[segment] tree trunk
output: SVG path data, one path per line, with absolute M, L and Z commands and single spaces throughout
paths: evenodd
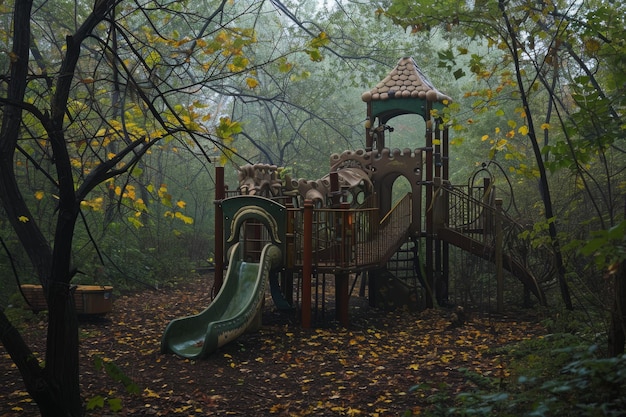
M 545 212 L 545 218 L 549 225 L 548 229 L 551 243 L 554 254 L 557 271 L 557 277 L 563 301 L 567 310 L 572 310 L 573 306 L 565 274 L 565 268 L 553 212 L 552 201 L 547 174 L 541 151 L 535 129 L 524 82 L 521 76 L 522 72 L 518 50 L 519 43 L 517 33 L 511 24 L 506 8 L 504 0 L 499 0 L 499 6 L 509 34 L 511 41 L 509 46 L 515 67 L 516 71 L 516 79 L 528 126 L 528 136 L 531 142 L 532 147 L 539 174 L 539 182 L 540 192 Z
M 59 192 L 59 204 L 54 246 L 53 250 L 33 218 L 23 197 L 15 176 L 14 157 L 22 121 L 22 106 L 27 80 L 30 39 L 30 17 L 33 0 L 15 1 L 13 20 L 14 32 L 12 51 L 14 58 L 11 63 L 11 75 L 7 90 L 8 105 L 5 105 L 0 133 L 0 200 L 7 214 L 8 219 L 37 272 L 44 289 L 49 309 L 48 331 L 45 368 L 41 368 L 24 341 L 2 312 L 0 316 L 0 338 L 20 371 L 28 391 L 39 407 L 42 416 L 63 416 L 80 417 L 83 413 L 80 395 L 78 353 L 78 326 L 70 286 L 70 266 L 72 239 L 80 202 L 76 200 L 70 161 L 63 132 L 63 123 L 69 91 L 76 62 L 80 53 L 80 44 L 69 42 L 68 50 L 61 73 L 70 75 L 59 79 L 51 107 L 51 119 L 39 114 L 40 121 L 46 128 L 52 145 L 56 163 Z M 95 26 L 96 20 L 92 15 L 88 22 Z M 90 25 L 81 29 L 89 33 Z
M 82 402 L 80 394 L 78 350 L 78 324 L 73 299 L 72 289 L 66 284 L 54 280 L 49 289 L 48 305 L 49 318 L 47 339 L 45 371 L 58 394 L 57 400 L 61 402 L 63 408 L 47 408 L 45 404 L 39 404 L 42 416 L 48 415 L 52 416 L 59 415 L 78 417 L 83 415 Z
M 622 262 L 614 278 L 614 301 L 611 313 L 611 321 L 608 339 L 608 354 L 611 356 L 617 356 L 625 353 L 626 337 L 626 263 Z
M 27 390 L 39 407 L 42 415 L 69 415 L 63 411 L 64 407 L 58 388 L 51 383 L 45 372 L 41 367 L 30 349 L 26 344 L 17 330 L 9 321 L 5 315 L 3 310 L 0 310 L 0 339 L 5 348 L 20 371 Z M 44 410 L 51 410 L 45 414 Z

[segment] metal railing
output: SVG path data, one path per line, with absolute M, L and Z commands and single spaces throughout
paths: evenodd
M 375 239 L 379 252 L 378 261 L 386 263 L 407 239 L 411 224 L 412 214 L 412 194 L 408 193 L 398 202 L 380 222 L 379 228 L 380 232 Z
M 496 238 L 496 221 L 500 221 L 501 245 L 502 253 L 509 262 L 513 262 L 521 266 L 531 275 L 538 285 L 549 277 L 554 272 L 550 269 L 552 253 L 544 248 L 534 248 L 528 239 L 523 239 L 523 233 L 527 228 L 511 217 L 503 209 L 498 210 L 492 190 L 483 188 L 476 190 L 467 190 L 462 187 L 444 186 L 439 191 L 441 199 L 449 204 L 445 221 L 438 227 L 446 227 L 468 236 L 482 244 L 486 253 L 495 254 Z
M 486 187 L 447 186 L 440 188 L 441 197 L 445 200 L 447 199 L 447 213 L 445 213 L 445 226 L 463 233 L 478 236 L 490 235 L 493 233 L 495 209 L 493 194 L 491 187 Z
M 312 264 L 319 270 L 342 270 L 355 271 L 373 267 L 385 263 L 407 238 L 411 220 L 411 195 L 408 194 L 394 206 L 394 207 L 381 221 L 378 208 L 314 208 L 313 213 L 312 238 L 313 255 Z M 288 209 L 290 221 L 293 225 L 293 238 L 296 266 L 303 266 L 303 241 L 304 237 L 303 218 L 303 209 Z

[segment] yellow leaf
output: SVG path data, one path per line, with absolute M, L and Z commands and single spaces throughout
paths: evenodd
M 544 123 L 541 125 L 541 129 L 545 130 L 549 130 L 550 128 L 550 124 L 548 123 Z
M 518 129 L 518 132 L 522 135 L 527 135 L 529 130 L 527 126 L 525 124 Z
M 441 362 L 445 363 L 449 363 L 454 357 L 454 355 L 450 354 L 445 354 L 440 357 Z
M 29 221 L 29 218 L 25 216 L 20 216 L 19 215 L 18 220 L 21 222 L 25 223 Z
M 136 229 L 141 229 L 139 228 L 143 227 L 143 223 L 135 217 L 131 216 L 130 216 L 128 217 L 127 218 L 128 222 L 132 224 Z
M 186 405 L 178 408 L 175 408 L 174 411 L 176 413 L 182 413 L 186 411 L 187 410 L 193 406 L 190 405 Z
M 184 209 L 186 205 L 186 202 L 185 202 L 181 200 L 179 200 L 176 204 L 179 208 Z
M 144 391 L 146 397 L 151 398 L 160 398 L 159 394 L 156 393 L 148 388 L 145 388 Z
M 584 45 L 587 52 L 594 53 L 600 50 L 601 45 L 599 41 L 593 38 L 589 38 L 584 41 Z
M 43 199 L 44 195 L 44 192 L 42 191 L 36 191 L 34 195 L 37 200 L 39 200 Z
M 489 139 L 489 135 L 483 135 L 481 138 L 482 141 L 485 141 Z
M 249 77 L 247 78 L 246 79 L 246 83 L 249 88 L 253 89 L 259 85 L 259 83 L 255 78 Z
M 420 369 L 419 368 L 419 364 L 415 363 L 413 364 L 411 364 L 407 366 L 407 369 L 416 370 Z

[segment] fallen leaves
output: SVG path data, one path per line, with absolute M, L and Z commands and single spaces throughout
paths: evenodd
M 208 304 L 210 283 L 200 279 L 187 286 L 116 298 L 113 312 L 103 323 L 81 323 L 82 384 L 84 398 L 121 398 L 122 413 L 129 415 L 240 415 L 310 416 L 326 414 L 350 416 L 377 416 L 400 415 L 405 412 L 424 413 L 445 387 L 453 392 L 471 389 L 473 383 L 466 375 L 501 378 L 508 376 L 507 364 L 490 348 L 530 337 L 541 332 L 541 328 L 530 322 L 471 319 L 463 326 L 451 328 L 448 314 L 442 310 L 427 311 L 417 315 L 408 313 L 387 313 L 363 308 L 353 313 L 351 327 L 347 329 L 323 323 L 316 329 L 303 329 L 286 318 L 273 312 L 271 301 L 266 302 L 264 325 L 259 332 L 247 334 L 222 348 L 206 360 L 196 361 L 160 354 L 159 345 L 163 330 L 171 319 L 196 312 Z M 33 415 L 36 408 L 25 400 L 31 400 L 15 382 L 20 377 L 5 353 L 0 352 L 0 399 L 0 416 Z M 140 388 L 137 396 L 127 393 L 123 384 L 94 369 L 92 358 L 98 355 L 113 363 Z M 416 384 L 422 387 L 419 393 L 409 391 Z

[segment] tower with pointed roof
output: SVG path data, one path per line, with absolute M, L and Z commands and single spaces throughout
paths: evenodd
M 434 200 L 438 186 L 449 179 L 448 157 L 448 130 L 439 116 L 440 112 L 452 99 L 438 90 L 423 73 L 413 58 L 404 56 L 388 75 L 373 88 L 362 94 L 362 100 L 367 104 L 367 116 L 365 128 L 365 151 L 371 154 L 372 178 L 374 190 L 377 194 L 381 213 L 385 213 L 391 208 L 393 183 L 400 176 L 406 177 L 411 186 L 412 200 L 412 209 L 411 240 L 425 242 L 425 268 L 429 285 L 432 289 L 447 276 L 448 261 L 447 246 L 436 238 L 434 226 Z M 407 114 L 414 114 L 422 117 L 425 123 L 424 143 L 413 149 L 391 150 L 386 147 L 385 132 L 394 129 L 387 125 L 392 118 Z M 422 200 L 427 211 L 422 217 Z
M 392 118 L 406 114 L 414 114 L 422 116 L 426 121 L 430 118 L 432 109 L 440 110 L 449 102 L 451 98 L 437 90 L 420 69 L 412 57 L 403 57 L 389 74 L 372 89 L 362 94 L 362 100 L 367 103 L 367 119 L 369 123 L 366 126 L 366 150 L 370 150 L 376 146 L 384 149 L 384 130 L 379 133 L 373 124 L 377 118 L 379 127 L 386 124 Z M 373 143 L 373 139 L 378 139 L 380 143 Z

